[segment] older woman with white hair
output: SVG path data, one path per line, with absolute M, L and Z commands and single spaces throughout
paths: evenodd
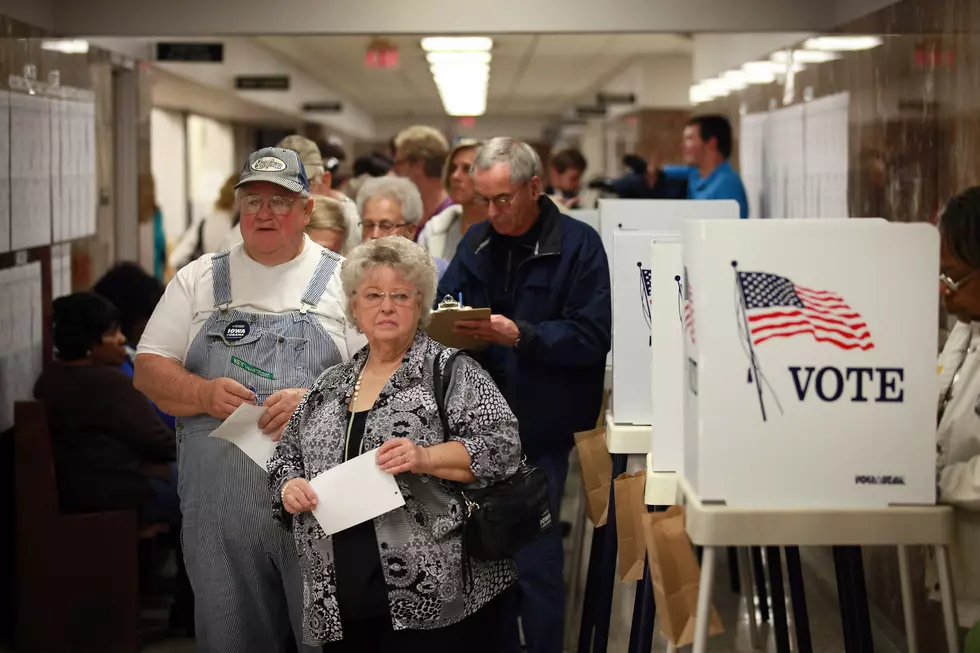
M 392 235 L 398 235 L 414 241 L 423 213 L 423 205 L 422 198 L 416 185 L 406 178 L 391 176 L 368 179 L 362 186 L 357 197 L 357 210 L 361 217 L 361 235 L 363 242 Z M 437 278 L 440 279 L 448 267 L 448 261 L 433 255 L 433 261 L 437 270 Z
M 429 320 L 436 289 L 436 272 L 430 255 L 406 237 L 387 236 L 368 241 L 351 251 L 340 271 L 349 317 L 366 336 L 369 343 L 348 362 L 330 369 L 317 380 L 292 418 L 268 466 L 276 520 L 293 531 L 305 585 L 304 643 L 324 646 L 324 651 L 500 651 L 506 616 L 504 591 L 517 580 L 512 561 L 485 561 L 468 557 L 462 545 L 462 526 L 465 510 L 456 488 L 487 486 L 513 476 L 522 457 L 516 419 L 487 373 L 469 357 L 458 356 L 451 368 L 444 403 L 448 432 L 444 432 L 434 389 L 437 368 L 444 375 L 451 352 L 421 331 Z M 357 496 L 317 496 L 308 480 L 358 455 L 371 455 L 382 472 L 394 475 L 406 505 L 340 532 L 327 536 L 311 512 L 321 502 L 349 502 Z

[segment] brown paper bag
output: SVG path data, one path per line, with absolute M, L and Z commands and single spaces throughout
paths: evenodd
M 693 644 L 700 573 L 700 569 L 693 548 L 684 528 L 684 507 L 674 505 L 665 512 L 643 514 L 644 530 L 655 602 L 661 630 L 669 641 L 677 647 Z M 709 635 L 714 636 L 723 632 L 723 625 L 713 605 L 710 614 Z
M 575 434 L 576 447 L 581 467 L 581 474 L 586 496 L 586 507 L 588 516 L 596 528 L 606 524 L 612 471 L 612 458 L 607 449 L 604 427 Z
M 615 505 L 620 579 L 625 582 L 638 581 L 642 579 L 646 555 L 646 546 L 644 532 L 643 516 L 647 511 L 644 497 L 646 474 L 645 470 L 632 474 L 623 474 L 615 479 Z

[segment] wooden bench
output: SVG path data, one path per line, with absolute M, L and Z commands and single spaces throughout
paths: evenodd
M 137 557 L 139 531 L 135 511 L 121 511 L 86 514 L 61 514 L 52 451 L 44 406 L 38 402 L 18 402 L 15 407 L 14 447 L 15 485 L 16 614 L 15 637 L 18 650 L 36 652 L 97 651 L 103 653 L 128 653 L 140 649 Z

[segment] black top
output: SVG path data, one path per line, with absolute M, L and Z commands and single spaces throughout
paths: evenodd
M 166 426 L 143 394 L 135 389 L 130 378 L 116 368 L 98 364 L 71 365 L 55 362 L 42 372 L 34 387 L 34 397 L 45 404 L 62 510 L 69 512 L 92 512 L 140 508 L 149 497 L 149 467 L 176 460 L 176 434 Z
M 369 520 L 334 534 L 333 539 L 338 600 L 338 605 L 342 621 L 350 621 L 388 615 L 388 592 L 383 575 L 374 521 Z M 367 417 L 369 411 L 361 411 L 354 414 L 345 461 L 359 455 Z M 348 411 L 347 420 L 352 415 Z

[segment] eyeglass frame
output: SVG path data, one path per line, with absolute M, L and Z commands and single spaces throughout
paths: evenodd
M 525 189 L 529 187 L 527 184 L 512 195 L 504 197 L 499 195 L 493 198 L 487 198 L 479 194 L 475 194 L 473 202 L 478 205 L 488 207 L 491 203 L 495 205 L 498 210 L 505 211 L 511 208 L 514 202 Z
M 286 197 L 278 195 L 271 195 L 249 194 L 239 198 L 239 207 L 243 215 L 257 215 L 261 212 L 263 207 L 268 207 L 270 212 L 279 217 L 285 217 L 291 212 L 298 197 Z M 263 200 L 256 211 L 252 212 L 246 212 L 244 204 L 252 198 L 260 198 Z M 287 208 L 285 212 L 280 214 L 275 212 L 271 206 L 271 200 L 280 200 L 287 203 Z
M 405 293 L 384 292 L 359 294 L 356 290 L 352 294 L 360 297 L 367 307 L 371 308 L 381 306 L 384 302 L 385 297 L 389 298 L 393 306 L 405 308 L 410 306 L 412 301 L 422 293 L 417 291 L 413 294 L 408 295 L 404 304 L 395 299 L 394 295 L 401 295 Z M 375 294 L 380 296 L 379 300 L 372 300 L 367 297 L 368 294 Z
M 385 229 L 381 226 L 386 223 L 382 222 L 380 223 L 367 223 L 371 225 L 370 230 L 378 229 L 381 233 L 390 234 L 397 230 L 410 224 L 411 223 L 404 222 L 397 224 L 391 224 L 390 229 Z M 365 222 L 362 220 L 358 222 L 358 227 L 363 233 Z
M 956 282 L 944 273 L 940 273 L 939 278 L 940 282 L 952 293 L 958 292 L 959 290 L 980 273 L 980 269 L 975 269 Z

